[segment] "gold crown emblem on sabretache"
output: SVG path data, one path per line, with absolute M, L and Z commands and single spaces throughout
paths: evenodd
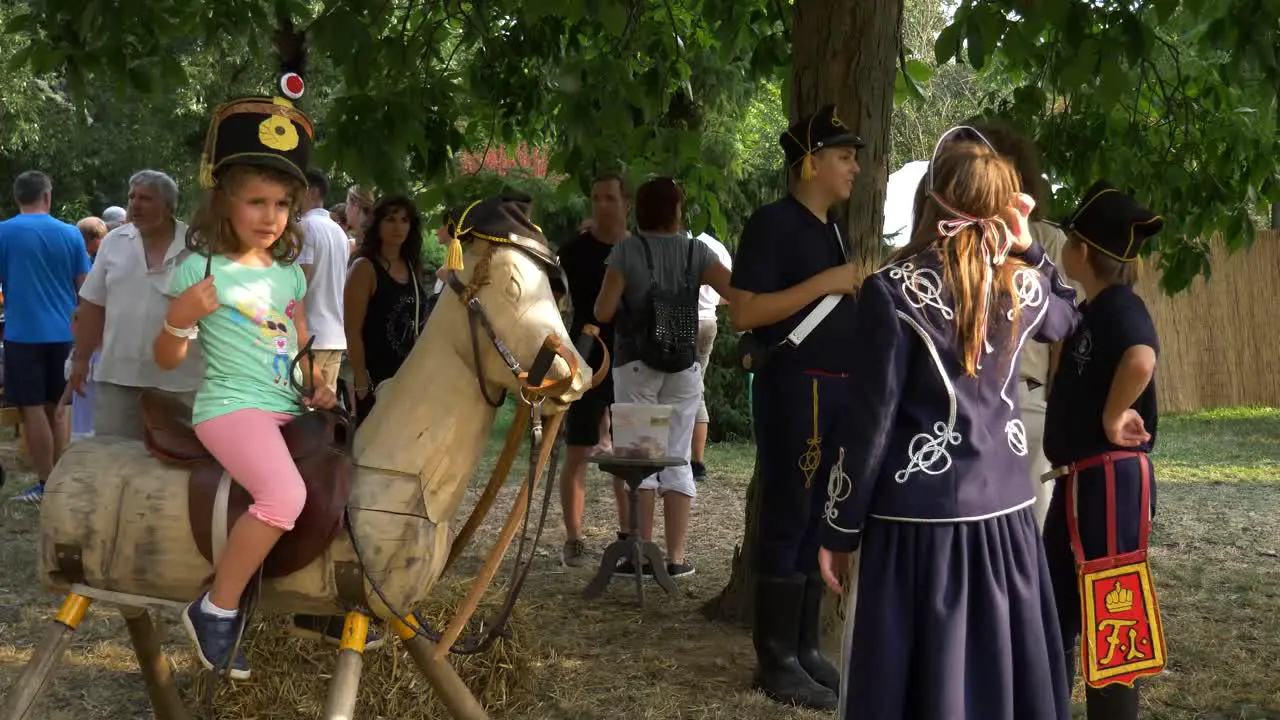
M 1112 591 L 1107 594 L 1104 599 L 1105 605 L 1108 611 L 1112 613 L 1121 613 L 1126 612 L 1132 609 L 1134 600 L 1132 591 L 1122 587 L 1119 581 L 1117 580 Z

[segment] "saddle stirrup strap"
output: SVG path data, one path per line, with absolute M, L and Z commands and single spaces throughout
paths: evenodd
M 210 539 L 211 545 L 212 564 L 217 567 L 229 535 L 228 516 L 229 498 L 232 480 L 228 473 L 224 471 L 219 482 L 216 492 L 213 505 Z

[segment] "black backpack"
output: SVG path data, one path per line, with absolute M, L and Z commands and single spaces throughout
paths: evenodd
M 635 315 L 637 347 L 641 361 L 655 370 L 668 373 L 682 372 L 692 366 L 697 360 L 696 347 L 698 327 L 698 300 L 701 283 L 694 271 L 694 239 L 690 239 L 687 263 L 689 281 L 685 287 L 674 292 L 661 289 L 657 286 L 652 255 L 648 240 L 642 235 L 638 235 L 643 247 L 651 285 L 647 293 L 643 311 Z

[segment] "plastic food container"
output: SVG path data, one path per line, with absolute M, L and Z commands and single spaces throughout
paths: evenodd
M 638 458 L 665 457 L 669 455 L 668 445 L 672 406 L 624 403 L 613 403 L 610 408 L 611 418 L 613 453 L 618 456 Z

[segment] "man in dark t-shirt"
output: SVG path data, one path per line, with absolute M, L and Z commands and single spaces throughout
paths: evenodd
M 602 341 L 612 347 L 614 333 L 611 325 L 599 323 L 594 316 L 593 307 L 606 271 L 606 261 L 615 244 L 627 235 L 626 222 L 630 206 L 625 180 L 619 174 L 607 174 L 596 177 L 591 186 L 592 218 L 590 228 L 560 249 L 559 258 L 566 280 L 573 311 L 569 337 L 578 338 L 587 323 L 600 327 Z M 587 553 L 581 526 L 584 508 L 588 456 L 607 436 L 608 410 L 613 400 L 612 377 L 608 377 L 569 407 L 565 423 L 566 457 L 560 480 L 562 508 L 566 539 L 562 552 L 562 563 L 578 568 L 587 562 Z M 626 503 L 625 487 L 615 479 L 615 494 L 621 514 L 625 517 Z M 599 368 L 604 355 L 597 345 L 587 359 L 592 368 Z

